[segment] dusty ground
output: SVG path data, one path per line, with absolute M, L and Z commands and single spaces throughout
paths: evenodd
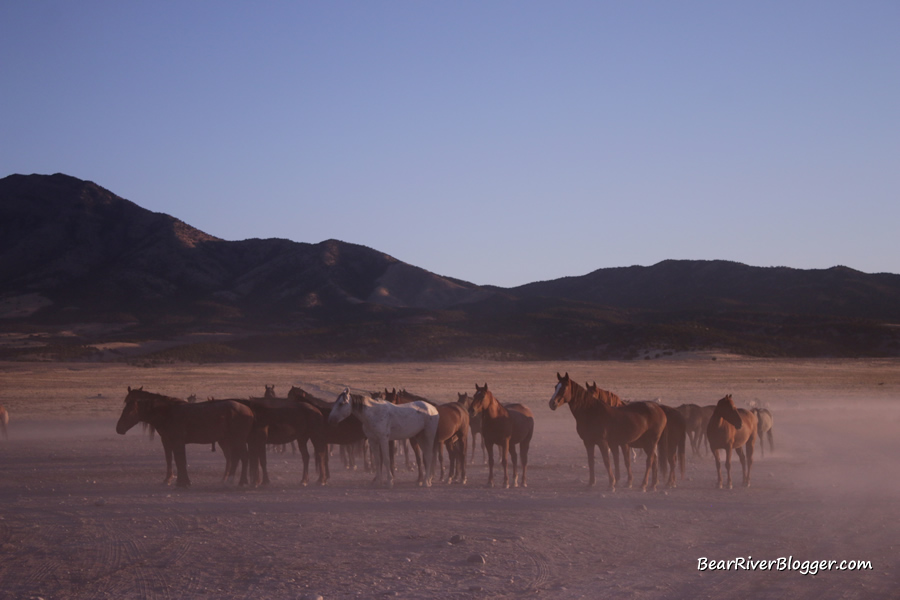
M 0 598 L 530 598 L 895 598 L 900 584 L 898 455 L 900 446 L 900 361 L 771 361 L 708 357 L 701 359 L 619 363 L 460 363 L 369 365 L 303 364 L 188 366 L 149 368 L 87 364 L 0 364 L 0 398 L 12 415 L 9 440 L 0 444 Z M 164 467 L 160 441 L 150 442 L 136 429 L 121 437 L 113 429 L 128 385 L 183 397 L 259 395 L 268 383 L 283 395 L 293 383 L 335 395 L 344 385 L 365 389 L 400 386 L 438 401 L 455 400 L 457 391 L 474 391 L 474 384 L 487 382 L 500 400 L 525 402 L 536 414 L 528 489 L 485 489 L 486 466 L 470 465 L 468 485 L 417 488 L 412 473 L 401 472 L 394 490 L 373 489 L 369 474 L 335 469 L 329 486 L 299 486 L 299 458 L 289 455 L 270 457 L 271 488 L 241 490 L 218 482 L 224 459 L 204 446 L 189 446 L 188 457 L 193 486 L 188 492 L 161 485 Z M 687 475 L 676 490 L 607 492 L 605 472 L 596 488 L 586 489 L 586 460 L 569 410 L 551 412 L 547 405 L 558 369 L 630 398 L 708 404 L 731 392 L 740 406 L 753 401 L 770 407 L 775 416 L 776 452 L 757 457 L 751 489 L 716 490 L 713 459 L 689 457 Z M 698 558 L 725 560 L 750 556 L 755 559 L 871 560 L 872 570 L 824 571 L 814 576 L 794 571 L 698 571 Z

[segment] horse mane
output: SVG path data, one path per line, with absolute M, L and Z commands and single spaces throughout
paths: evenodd
M 333 403 L 316 396 L 297 386 L 292 386 L 292 387 L 288 394 L 288 398 L 294 400 L 308 403 L 320 409 L 326 409 L 330 410 L 333 406 Z
M 371 398 L 362 394 L 357 394 L 351 393 L 350 397 L 352 409 L 356 411 L 362 411 L 366 406 L 366 400 Z
M 596 387 L 594 387 L 599 395 L 595 396 L 585 388 L 571 379 L 570 382 L 574 389 L 570 403 L 574 409 L 583 408 L 590 408 L 595 407 L 601 403 L 608 407 L 621 406 L 623 403 L 619 396 L 612 392 Z
M 403 397 L 411 401 L 419 401 L 424 402 L 433 406 L 437 406 L 434 402 L 424 397 L 413 394 L 404 389 L 397 391 L 398 397 Z
M 170 404 L 179 403 L 185 403 L 186 401 L 182 399 L 148 391 L 139 388 L 137 389 L 129 390 L 129 394 L 126 396 L 126 400 L 134 393 L 136 396 L 135 400 L 140 401 L 150 400 L 157 401 L 162 401 Z

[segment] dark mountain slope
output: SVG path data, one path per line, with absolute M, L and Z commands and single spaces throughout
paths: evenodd
M 528 359 L 652 357 L 682 350 L 712 349 L 757 355 L 814 356 L 892 356 L 900 353 L 900 278 L 890 274 L 867 275 L 842 266 L 820 271 L 753 267 L 725 261 L 665 261 L 653 266 L 604 269 L 582 276 L 535 283 L 508 290 L 442 277 L 367 247 L 334 240 L 309 245 L 280 239 L 220 240 L 168 215 L 150 212 L 93 183 L 64 175 L 13 175 L 0 180 L 0 334 L 0 358 L 112 357 L 95 348 L 155 340 L 156 360 L 433 359 L 452 357 L 524 358 Z
M 725 261 L 684 261 L 668 260 L 649 267 L 638 266 L 598 270 L 583 276 L 529 284 L 511 290 L 514 294 L 525 297 L 543 296 L 569 299 L 614 307 L 672 312 L 746 311 L 751 312 L 881 319 L 900 323 L 900 274 L 866 274 L 842 266 L 824 270 L 803 270 L 784 267 L 762 268 Z

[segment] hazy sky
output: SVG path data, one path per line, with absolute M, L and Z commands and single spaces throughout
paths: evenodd
M 579 1 L 143 2 L 43 1 L 0 2 L 0 175 L 59 172 L 90 180 L 148 209 L 168 213 L 210 234 L 230 240 L 277 237 L 313 243 L 332 238 L 369 246 L 431 271 L 479 283 L 509 286 L 618 266 L 650 265 L 665 259 L 729 259 L 753 265 L 822 268 L 842 264 L 867 272 L 900 272 L 900 1 Z

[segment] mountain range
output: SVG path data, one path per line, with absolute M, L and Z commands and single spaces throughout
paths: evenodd
M 91 182 L 60 175 L 9 175 L 0 182 L 0 358 L 12 359 L 245 360 L 390 360 L 480 357 L 502 359 L 655 358 L 688 351 L 713 351 L 768 356 L 894 356 L 900 354 L 900 274 L 867 274 L 842 266 L 821 270 L 749 266 L 735 262 L 667 260 L 652 266 L 600 269 L 589 274 L 507 288 L 481 286 L 426 271 L 371 248 L 337 240 L 309 244 L 280 239 L 221 240 L 168 215 L 151 212 Z

